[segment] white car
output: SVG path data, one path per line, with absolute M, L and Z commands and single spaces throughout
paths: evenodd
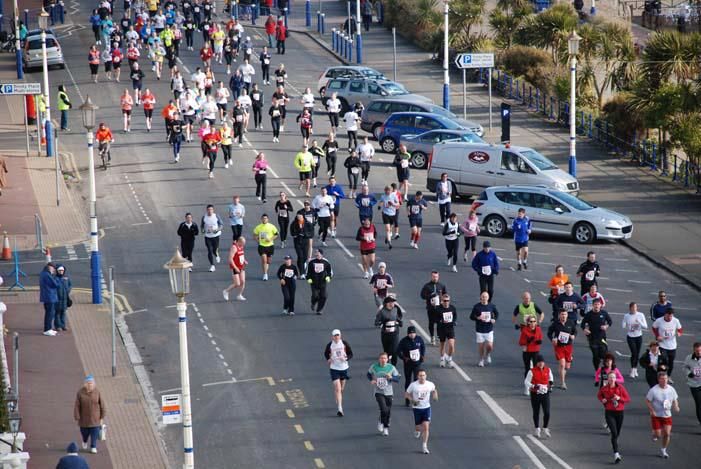
M 26 38 L 23 49 L 23 65 L 25 70 L 29 70 L 42 67 L 43 63 L 42 44 L 41 35 L 33 35 Z M 55 35 L 46 33 L 46 42 L 47 66 L 57 65 L 61 68 L 65 67 L 64 59 L 59 42 Z

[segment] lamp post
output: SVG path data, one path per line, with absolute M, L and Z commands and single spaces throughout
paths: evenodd
M 181 382 L 182 394 L 183 416 L 184 460 L 183 469 L 194 469 L 194 464 L 191 403 L 189 376 L 189 366 L 187 336 L 187 320 L 186 316 L 187 304 L 185 298 L 189 291 L 189 270 L 193 264 L 182 256 L 178 248 L 173 256 L 163 267 L 169 271 L 171 290 L 177 299 L 176 307 L 178 314 Z
M 85 102 L 80 107 L 83 121 L 83 125 L 87 133 L 89 163 L 90 217 L 91 259 L 91 277 L 92 299 L 93 304 L 102 304 L 101 285 L 101 257 L 98 245 L 98 225 L 96 211 L 96 195 L 95 172 L 94 153 L 93 146 L 94 138 L 92 130 L 95 126 L 95 115 L 98 107 L 94 105 L 88 95 Z
M 450 98 L 449 59 L 449 0 L 444 0 L 444 44 L 443 69 L 444 73 L 443 96 L 443 107 L 448 110 L 450 110 Z
M 13 453 L 17 452 L 16 446 L 17 434 L 19 433 L 21 424 L 21 416 L 19 412 L 18 399 L 18 394 L 13 391 L 5 398 L 8 412 L 8 420 L 10 433 L 12 433 L 13 439 L 11 447 L 11 452 Z
M 16 55 L 17 79 L 23 79 L 24 75 L 22 55 L 20 36 L 20 30 L 19 21 L 20 23 L 18 4 L 17 0 L 14 0 L 13 4 L 14 18 L 15 33 L 16 37 L 15 43 L 16 51 Z
M 576 167 L 577 163 L 576 158 L 576 78 L 577 56 L 579 45 L 581 38 L 574 30 L 568 37 L 568 51 L 570 58 L 570 75 L 571 79 L 570 90 L 570 108 L 569 113 L 570 137 L 569 174 L 576 178 Z
M 43 69 L 44 98 L 45 104 L 45 127 L 46 147 L 47 157 L 51 157 L 54 156 L 54 144 L 53 125 L 51 119 L 51 109 L 49 91 L 48 68 L 46 46 L 46 30 L 48 29 L 49 15 L 43 8 L 38 17 L 38 23 L 41 30 L 42 55 Z
M 361 27 L 362 29 L 361 22 L 361 11 L 360 0 L 356 0 L 356 60 L 357 64 L 362 64 L 362 48 Z
M 592 16 L 596 15 L 596 0 L 592 0 L 590 11 L 590 13 Z

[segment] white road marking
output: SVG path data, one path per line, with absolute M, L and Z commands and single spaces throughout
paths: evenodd
M 609 342 L 621 343 L 625 342 L 622 340 L 609 338 L 605 339 Z
M 546 469 L 546 468 L 529 447 L 525 443 L 520 436 L 514 435 L 513 438 L 530 459 L 537 469 Z
M 523 278 L 524 281 L 530 284 L 531 282 L 529 279 L 525 278 Z
M 622 289 L 610 288 L 608 288 L 605 290 L 612 291 L 626 293 L 633 293 L 633 291 L 632 290 Z
M 232 384 L 236 383 L 236 380 L 237 379 L 233 378 L 229 380 L 215 382 L 207 383 L 202 384 L 203 387 L 215 386 L 217 385 L 228 384 Z
M 503 425 L 518 425 L 518 422 L 501 407 L 487 392 L 478 389 L 477 393 L 497 417 Z
M 346 254 L 348 256 L 351 258 L 354 258 L 354 256 L 345 246 L 338 238 L 334 238 L 334 240 L 336 243 Z
M 614 269 L 614 271 L 619 272 L 637 273 L 639 272 L 638 270 L 622 269 Z
M 280 181 L 281 184 L 290 195 L 292 197 L 297 197 L 297 196 L 293 190 L 283 181 Z
M 615 353 L 620 357 L 629 358 L 632 357 L 628 354 L 624 354 L 616 350 Z
M 553 459 L 561 465 L 565 469 L 574 469 L 564 461 L 537 439 L 532 435 L 528 434 L 528 438 L 539 447 Z
M 642 284 L 649 284 L 653 283 L 651 281 L 647 281 L 635 280 L 630 279 L 627 281 L 631 283 Z
M 78 257 L 74 248 L 72 245 L 68 245 L 65 247 L 70 260 L 76 260 L 79 258 Z
M 178 391 L 181 391 L 181 387 L 176 387 L 178 388 L 174 388 L 162 390 L 159 391 L 159 394 L 163 394 L 170 393 Z
M 453 362 L 453 369 L 455 369 L 458 373 L 465 381 L 469 382 L 473 381 L 471 379 L 465 372 L 457 363 Z

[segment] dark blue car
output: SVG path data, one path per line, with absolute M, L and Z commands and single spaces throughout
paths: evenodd
M 402 135 L 417 135 L 432 130 L 470 130 L 447 117 L 436 114 L 420 112 L 397 112 L 389 116 L 378 132 L 380 145 L 382 150 L 389 153 L 395 152 L 399 144 Z

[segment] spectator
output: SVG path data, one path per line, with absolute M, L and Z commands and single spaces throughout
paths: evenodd
M 55 336 L 57 333 L 52 328 L 54 322 L 58 300 L 58 293 L 59 281 L 56 277 L 56 270 L 53 263 L 49 262 L 42 271 L 40 275 L 40 302 L 44 304 L 44 330 L 43 334 L 46 336 Z
M 83 385 L 77 393 L 74 409 L 74 419 L 77 421 L 80 428 L 83 449 L 87 449 L 88 439 L 90 439 L 90 453 L 97 453 L 97 442 L 102 423 L 106 413 L 105 406 L 99 391 L 96 387 L 93 375 L 87 375 Z
M 56 307 L 54 323 L 55 327 L 55 330 L 60 330 L 67 331 L 66 322 L 66 311 L 72 304 L 70 297 L 72 286 L 71 280 L 65 273 L 65 266 L 59 264 L 56 269 L 57 272 L 58 286 L 57 292 L 58 296 L 58 301 Z
M 83 457 L 78 454 L 78 447 L 75 442 L 71 442 L 68 446 L 66 450 L 68 454 L 62 457 L 57 464 L 56 469 L 89 469 L 89 465 Z

